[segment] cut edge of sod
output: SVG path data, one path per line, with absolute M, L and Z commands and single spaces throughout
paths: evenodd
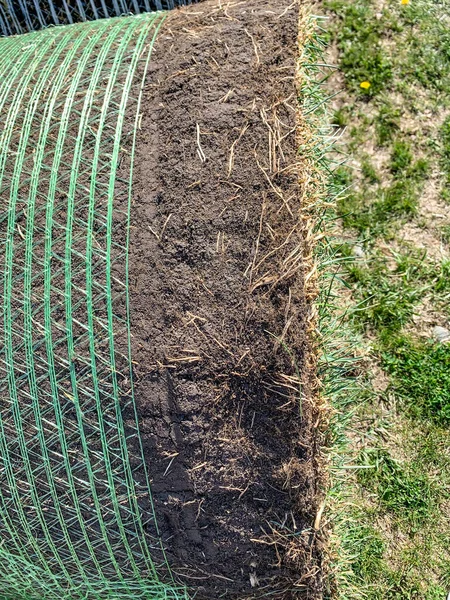
M 338 127 L 332 125 L 328 107 L 330 99 L 323 86 L 334 66 L 325 62 L 326 41 L 324 23 L 328 17 L 314 15 L 311 8 L 301 9 L 299 31 L 301 52 L 298 69 L 299 110 L 298 115 L 298 140 L 305 243 L 304 248 L 305 282 L 305 294 L 309 307 L 310 362 L 308 368 L 311 385 L 322 419 L 320 424 L 322 448 L 320 459 L 322 478 L 317 484 L 322 486 L 322 495 L 314 526 L 324 543 L 323 568 L 324 597 L 347 599 L 361 597 L 353 582 L 351 566 L 352 558 L 358 551 L 356 541 L 346 534 L 349 524 L 348 507 L 351 495 L 348 473 L 351 458 L 348 432 L 356 401 L 364 392 L 364 383 L 358 375 L 360 341 L 346 324 L 351 308 L 344 311 L 338 305 L 339 290 L 345 286 L 340 276 L 342 261 L 352 261 L 352 257 L 343 257 L 336 246 L 333 231 L 336 220 L 336 204 L 344 189 L 333 180 L 333 171 L 344 163 L 331 158 L 331 153 L 338 154 Z

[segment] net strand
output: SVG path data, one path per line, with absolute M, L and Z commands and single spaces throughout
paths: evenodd
M 0 317 L 5 332 L 0 340 L 0 543 L 0 600 L 69 600 L 188 599 L 185 589 L 173 582 L 156 521 L 134 399 L 129 320 L 128 254 L 133 162 L 145 76 L 156 36 L 165 16 L 159 12 L 133 17 L 102 20 L 0 39 L 0 242 L 4 250 L 1 272 L 4 291 Z

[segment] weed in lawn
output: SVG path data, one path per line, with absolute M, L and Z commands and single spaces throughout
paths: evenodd
M 370 2 L 348 3 L 340 1 L 327 2 L 327 7 L 334 11 L 340 17 L 341 21 L 337 36 L 339 47 L 341 51 L 341 61 L 340 66 L 346 77 L 346 82 L 350 89 L 363 95 L 372 96 L 380 92 L 392 78 L 392 64 L 380 45 L 380 34 L 384 26 L 376 17 Z M 369 86 L 361 85 L 368 81 Z
M 385 88 L 387 83 L 392 79 L 392 68 L 383 51 L 375 46 L 371 46 L 370 50 L 362 45 L 359 46 L 351 46 L 347 51 L 345 57 L 342 62 L 343 69 L 346 73 L 346 78 L 349 85 L 353 87 L 361 86 L 361 81 L 366 80 L 370 83 L 370 87 L 361 90 L 361 93 L 371 96 L 376 94 Z

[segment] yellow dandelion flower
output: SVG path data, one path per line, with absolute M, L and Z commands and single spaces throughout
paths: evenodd
M 360 87 L 365 90 L 367 90 L 371 87 L 371 83 L 368 81 L 364 81 L 360 83 Z
M 401 0 L 401 4 L 404 5 L 410 4 L 409 3 L 409 1 L 411 0 Z

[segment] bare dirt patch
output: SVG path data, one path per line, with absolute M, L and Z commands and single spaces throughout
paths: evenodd
M 288 1 L 253 0 L 233 3 L 207 2 L 170 14 L 157 39 L 147 80 L 136 153 L 130 255 L 131 329 L 138 410 L 160 532 L 175 577 L 195 590 L 198 598 L 252 598 L 270 594 L 272 598 L 316 597 L 320 588 L 320 544 L 314 529 L 319 481 L 317 470 L 318 413 L 310 397 L 305 370 L 308 347 L 302 264 L 302 228 L 297 168 L 295 67 L 297 56 L 298 6 Z

